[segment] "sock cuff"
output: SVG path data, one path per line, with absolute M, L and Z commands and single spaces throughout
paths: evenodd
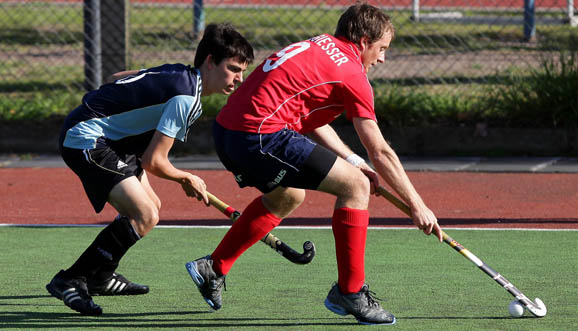
M 115 218 L 115 219 L 110 225 L 113 235 L 121 238 L 122 242 L 127 244 L 131 246 L 141 239 L 140 235 L 136 231 L 130 221 L 128 217 L 120 215 Z
M 118 214 L 113 221 L 114 222 L 116 221 L 127 222 L 127 220 L 129 225 L 132 230 L 132 236 L 133 234 L 137 241 L 138 240 L 142 239 L 142 238 L 138 232 L 136 230 L 128 217 L 120 214 Z
M 338 222 L 342 224 L 353 226 L 360 226 L 367 227 L 369 224 L 369 210 L 355 209 L 346 207 L 342 207 L 334 210 L 333 218 L 333 222 Z
M 264 205 L 262 200 L 263 196 L 261 195 L 252 201 L 247 207 L 243 213 L 252 218 L 257 218 L 257 217 L 266 219 L 276 226 L 280 223 L 282 219 L 278 217 L 269 211 Z

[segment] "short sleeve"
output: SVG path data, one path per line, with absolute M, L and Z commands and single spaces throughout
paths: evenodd
M 351 120 L 355 117 L 369 118 L 377 122 L 374 106 L 374 99 L 373 90 L 365 74 L 357 74 L 350 77 L 344 82 L 342 94 L 343 96 L 343 102 L 347 119 Z
M 184 142 L 186 138 L 190 117 L 195 119 L 200 115 L 201 107 L 194 107 L 200 105 L 199 100 L 195 97 L 187 95 L 180 95 L 172 98 L 167 101 L 164 106 L 162 115 L 156 129 L 166 135 Z

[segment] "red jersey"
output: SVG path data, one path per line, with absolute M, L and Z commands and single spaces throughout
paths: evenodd
M 324 34 L 305 41 L 295 43 L 272 55 L 256 68 L 229 98 L 227 103 L 217 116 L 217 122 L 227 129 L 238 131 L 260 133 L 271 133 L 286 128 L 305 133 L 329 123 L 345 111 L 347 119 L 361 117 L 375 119 L 373 91 L 362 63 L 359 50 L 352 42 Z

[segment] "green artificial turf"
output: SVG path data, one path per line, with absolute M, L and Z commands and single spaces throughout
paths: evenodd
M 293 265 L 259 242 L 239 259 L 227 278 L 227 291 L 223 293 L 223 309 L 211 314 L 184 269 L 184 263 L 212 252 L 226 231 L 222 228 L 157 228 L 128 252 L 118 271 L 134 281 L 150 285 L 151 291 L 148 295 L 131 297 L 94 297 L 95 302 L 103 306 L 104 314 L 99 317 L 84 317 L 70 310 L 46 292 L 44 286 L 59 269 L 68 267 L 92 240 L 101 228 L 52 228 L 0 227 L 2 251 L 0 258 L 0 328 L 10 330 L 35 329 L 91 329 L 105 330 L 168 329 L 269 330 L 276 329 L 299 330 L 343 330 L 362 329 L 351 316 L 338 316 L 328 311 L 322 303 L 337 276 L 332 235 L 330 229 L 275 229 L 274 234 L 296 249 L 307 239 L 316 242 L 317 255 L 310 265 Z M 507 278 L 530 298 L 540 297 L 548 307 L 548 315 L 542 319 L 533 318 L 527 313 L 520 319 L 509 318 L 508 305 L 512 297 L 473 264 L 445 244 L 441 244 L 415 230 L 370 230 L 368 234 L 366 265 L 366 280 L 378 297 L 385 299 L 381 304 L 397 316 L 396 330 L 569 330 L 578 325 L 576 283 L 578 264 L 576 256 L 578 232 L 447 230 L 449 234 L 489 265 Z

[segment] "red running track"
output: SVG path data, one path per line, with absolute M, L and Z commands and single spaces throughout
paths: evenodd
M 409 172 L 410 178 L 430 208 L 436 213 L 443 227 L 518 228 L 578 229 L 578 174 L 483 173 L 449 172 Z M 108 205 L 100 215 L 95 214 L 86 197 L 79 180 L 68 168 L 5 168 L 0 170 L 0 223 L 29 224 L 106 224 L 115 217 L 115 211 Z M 178 184 L 154 177 L 150 181 L 163 202 L 160 224 L 183 225 L 226 225 L 231 224 L 215 208 L 207 207 L 197 201 L 186 197 Z M 224 201 L 241 210 L 258 195 L 258 191 L 252 188 L 239 189 L 229 172 L 216 171 L 191 171 L 206 180 L 209 190 Z M 308 191 L 306 200 L 290 218 L 285 220 L 281 225 L 297 225 L 306 226 L 329 225 L 334 200 L 329 194 Z M 371 225 L 401 227 L 412 226 L 411 221 L 403 214 L 381 197 L 372 197 L 370 205 Z

